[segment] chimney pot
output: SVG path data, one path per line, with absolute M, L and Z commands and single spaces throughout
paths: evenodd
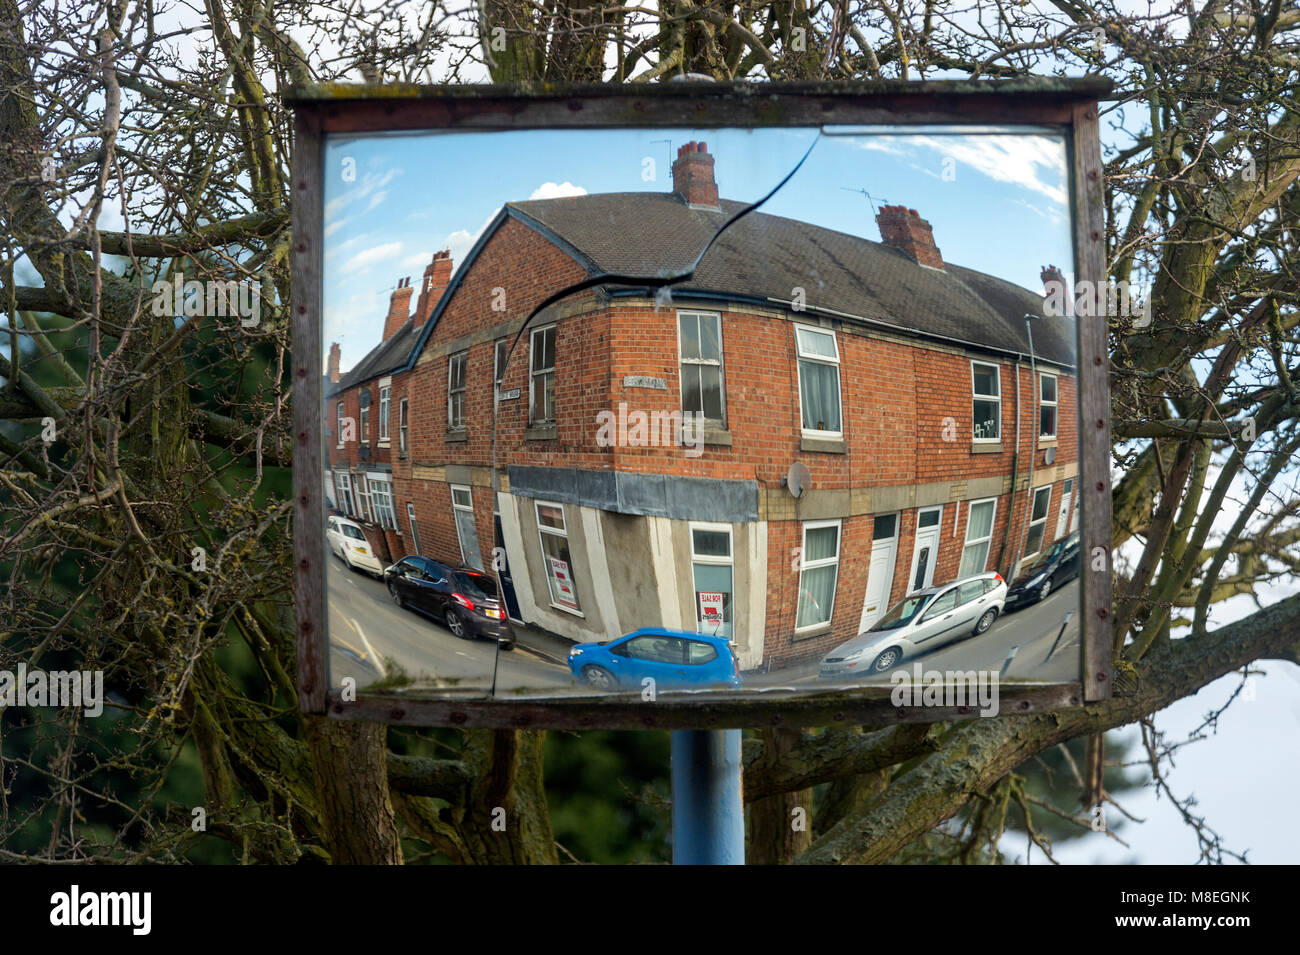
M 328 362 L 328 376 L 331 383 L 337 383 L 340 378 L 340 370 L 341 350 L 338 342 L 331 343 Z
M 389 309 L 385 319 L 382 341 L 386 341 L 402 327 L 409 318 L 410 301 L 413 290 L 409 287 L 409 277 L 404 277 L 391 294 Z
M 449 250 L 434 251 L 430 264 L 424 270 L 421 288 L 414 315 L 415 328 L 420 329 L 431 315 L 449 284 L 452 272 L 452 263 Z
M 919 264 L 939 269 L 944 267 L 940 251 L 934 242 L 930 223 L 921 218 L 917 210 L 900 205 L 889 206 L 882 206 L 876 217 L 883 243 L 901 251 Z
M 1064 275 L 1058 267 L 1054 265 L 1049 265 L 1041 269 L 1040 276 L 1046 290 L 1051 291 L 1051 283 L 1055 282 L 1060 284 L 1063 287 L 1065 283 Z
M 688 204 L 719 208 L 718 189 L 714 173 L 714 157 L 709 154 L 705 143 L 692 141 L 685 144 L 680 148 L 677 160 L 672 164 L 673 191 Z

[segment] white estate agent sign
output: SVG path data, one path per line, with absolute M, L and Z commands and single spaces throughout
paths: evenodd
M 557 602 L 577 609 L 578 606 L 572 580 L 569 573 L 569 566 L 566 561 L 553 557 L 549 558 L 556 594 Z
M 702 622 L 707 625 L 717 627 L 723 623 L 723 606 L 724 594 L 720 592 L 699 592 L 700 612 Z

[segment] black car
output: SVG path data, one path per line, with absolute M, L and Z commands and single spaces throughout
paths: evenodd
M 1048 550 L 1037 556 L 1021 573 L 1008 592 L 1005 603 L 1005 609 L 1014 609 L 1041 600 L 1065 583 L 1079 576 L 1080 570 L 1080 536 L 1077 532 L 1057 542 Z
M 496 639 L 503 612 L 495 580 L 482 572 L 467 568 L 454 568 L 426 557 L 409 556 L 384 570 L 385 584 L 395 603 L 400 607 L 412 609 L 442 619 L 453 635 L 466 640 L 481 636 Z M 514 649 L 513 639 L 501 644 L 502 649 Z

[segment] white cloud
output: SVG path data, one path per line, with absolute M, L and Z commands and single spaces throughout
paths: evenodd
M 1065 207 L 1067 200 L 1065 185 L 1065 153 L 1062 142 L 1043 136 L 980 135 L 971 136 L 918 137 L 914 141 L 956 161 L 959 167 L 966 166 L 994 180 L 1019 185 L 1046 198 L 1058 206 Z
M 529 201 L 534 200 L 588 195 L 588 191 L 584 188 L 567 181 L 561 184 L 553 182 L 547 182 L 536 188 L 529 197 Z
M 899 156 L 906 156 L 906 151 L 882 136 L 878 137 L 867 136 L 860 139 L 852 140 L 854 146 L 865 151 L 882 152 L 890 155 Z
M 353 186 L 327 202 L 324 212 L 324 218 L 327 224 L 350 205 L 360 200 L 374 196 L 366 208 L 361 214 L 373 210 L 388 194 L 382 189 L 399 174 L 399 170 L 390 169 L 381 174 L 365 172 Z
M 330 304 L 325 310 L 323 328 L 326 349 L 331 342 L 339 342 L 341 354 L 340 369 L 345 372 L 373 349 L 380 339 L 388 306 L 387 290 L 377 289 L 352 291 L 343 301 Z
M 467 230 L 459 230 L 448 235 L 444 241 L 443 247 L 449 250 L 454 267 L 458 267 L 465 259 L 477 238 L 477 235 L 473 235 Z M 478 230 L 481 234 L 482 228 Z
M 471 250 L 500 212 L 500 206 L 490 213 L 473 233 L 463 229 L 450 233 L 445 239 L 441 247 L 448 249 L 453 263 L 453 268 L 458 272 Z M 577 194 L 585 194 L 585 191 Z
M 341 266 L 340 271 L 346 273 L 364 270 L 379 262 L 397 257 L 403 251 L 404 245 L 401 241 L 386 243 L 366 249 L 353 255 Z

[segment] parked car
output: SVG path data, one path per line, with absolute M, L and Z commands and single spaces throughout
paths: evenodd
M 471 640 L 480 636 L 496 639 L 503 612 L 494 578 L 479 571 L 467 568 L 455 568 L 423 556 L 408 556 L 384 570 L 385 585 L 396 604 L 443 620 L 448 630 L 457 637 Z M 501 649 L 514 649 L 513 639 L 502 640 Z
M 1041 554 L 1029 564 L 1007 592 L 1006 609 L 1015 609 L 1041 600 L 1065 583 L 1080 576 L 1080 535 L 1076 532 L 1054 544 L 1051 548 Z
M 1002 610 L 1007 594 L 1006 582 L 997 572 L 988 572 L 916 591 L 895 605 L 869 629 L 832 650 L 819 664 L 819 678 L 844 678 L 864 674 L 883 673 L 896 667 L 905 658 L 969 636 L 976 636 L 988 630 Z
M 336 516 L 330 516 L 327 521 L 326 538 L 332 552 L 343 560 L 349 568 L 354 570 L 359 568 L 377 577 L 383 576 L 384 570 L 383 565 L 375 554 L 360 526 L 347 518 Z
M 734 645 L 725 638 L 684 631 L 660 628 L 644 628 L 614 640 L 577 644 L 569 650 L 568 663 L 573 674 L 592 686 L 601 689 L 612 689 L 622 686 L 640 688 L 645 677 L 653 678 L 657 689 L 690 686 L 740 686 L 739 666 L 733 651 Z

